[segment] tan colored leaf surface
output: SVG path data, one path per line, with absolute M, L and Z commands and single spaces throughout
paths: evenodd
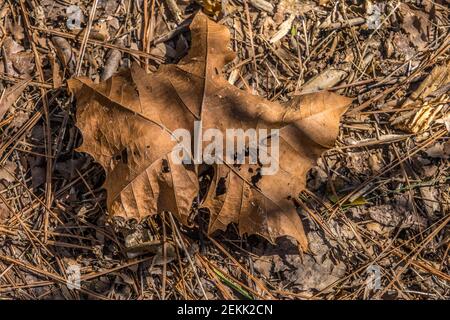
M 202 6 L 203 8 L 203 12 L 210 16 L 219 16 L 222 10 L 222 2 L 219 0 L 197 0 L 196 2 Z
M 198 166 L 172 164 L 170 153 L 175 144 L 171 138 L 174 130 L 181 128 L 188 130 L 193 137 L 194 121 L 202 120 L 203 132 L 210 128 L 216 128 L 225 133 L 226 129 L 280 129 L 280 142 L 279 171 L 274 175 L 259 175 L 260 165 L 235 165 L 228 163 L 214 165 L 215 173 L 207 194 L 201 205 L 209 209 L 211 215 L 209 232 L 225 228 L 231 221 L 238 224 L 240 233 L 258 234 L 272 241 L 281 236 L 292 236 L 306 249 L 307 241 L 293 201 L 305 187 L 305 174 L 324 150 L 333 146 L 338 130 L 340 116 L 344 113 L 351 100 L 332 93 L 324 92 L 297 97 L 284 106 L 240 90 L 228 83 L 221 74 L 222 67 L 234 58 L 234 53 L 228 49 L 230 35 L 227 28 L 211 21 L 199 12 L 191 24 L 192 44 L 188 55 L 176 65 L 163 65 L 156 73 L 148 75 L 136 64 L 130 70 L 97 85 L 84 78 L 71 80 L 70 87 L 76 94 L 78 106 L 77 123 L 85 139 L 79 151 L 89 152 L 105 169 L 107 174 L 105 185 L 108 195 L 107 205 L 111 215 L 138 219 L 166 210 L 175 214 L 182 223 L 187 224 L 192 204 L 199 192 Z
M 21 80 L 21 81 L 6 89 L 0 96 L 0 121 L 2 120 L 4 116 L 19 97 L 25 89 L 27 85 L 31 80 L 32 79 L 24 79 L 26 80 Z

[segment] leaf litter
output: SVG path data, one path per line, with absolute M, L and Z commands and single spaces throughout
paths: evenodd
M 58 1 L 45 0 L 38 3 L 19 1 L 16 7 L 7 2 L 0 4 L 0 91 L 9 103 L 2 102 L 0 180 L 0 297 L 20 299 L 199 299 L 203 298 L 358 299 L 448 299 L 448 211 L 448 78 L 448 9 L 444 2 L 332 1 L 259 0 L 199 1 L 99 1 L 94 10 L 90 1 L 69 2 L 81 9 L 67 14 L 67 6 Z M 208 84 L 203 91 L 193 84 L 182 97 L 198 110 L 200 95 L 218 84 L 228 94 L 218 101 L 235 98 L 235 92 L 269 106 L 275 119 L 279 110 L 292 110 L 285 124 L 271 123 L 275 128 L 300 126 L 302 133 L 291 136 L 294 142 L 303 136 L 315 137 L 307 110 L 317 113 L 317 98 L 352 97 L 352 102 L 338 123 L 339 116 L 325 117 L 336 126 L 331 132 L 318 131 L 330 141 L 308 156 L 318 164 L 306 163 L 298 152 L 285 159 L 292 175 L 263 176 L 254 186 L 248 166 L 192 166 L 192 185 L 182 209 L 160 196 L 144 197 L 153 210 L 139 209 L 138 203 L 130 206 L 127 216 L 137 219 L 107 219 L 114 215 L 124 215 L 111 200 L 110 186 L 122 193 L 121 182 L 130 181 L 151 162 L 129 150 L 132 139 L 141 144 L 145 139 L 132 130 L 139 122 L 145 132 L 150 129 L 129 113 L 130 105 L 151 95 L 144 111 L 157 110 L 152 116 L 165 126 L 171 126 L 176 117 L 184 117 L 183 127 L 191 131 L 194 114 L 173 101 L 163 108 L 155 102 L 154 93 L 141 94 L 139 83 L 159 88 L 171 69 L 176 88 L 161 96 L 162 101 L 182 93 L 183 83 L 175 71 L 194 51 L 195 38 L 189 27 L 201 10 L 231 35 L 228 50 L 237 56 L 200 83 Z M 84 115 L 92 124 L 93 114 L 129 116 L 128 127 L 116 121 L 101 129 L 106 133 L 129 131 L 128 139 L 107 147 L 104 155 L 92 144 L 92 154 L 80 152 L 98 131 L 80 125 L 82 110 L 95 111 Z M 245 208 L 235 209 L 237 199 L 251 200 L 267 214 L 272 207 L 261 198 L 261 190 L 275 197 L 285 210 L 276 210 L 284 228 L 269 232 L 267 223 L 254 223 L 252 212 Z M 208 102 L 201 117 L 212 128 L 221 128 L 241 118 L 223 108 L 214 114 Z M 378 266 L 383 274 L 380 291 L 367 286 L 367 266 Z M 78 69 L 84 88 L 76 100 L 67 91 L 67 82 Z M 157 164 L 166 169 L 161 160 L 172 143 L 162 134 L 161 147 L 149 148 Z M 67 289 L 66 280 L 73 265 L 81 269 L 81 289 Z M 120 95 L 128 99 L 110 108 L 111 88 L 124 88 Z M 174 192 L 164 173 L 158 176 L 158 188 Z M 112 166 L 125 160 L 124 172 L 111 179 Z M 250 129 L 262 115 L 255 112 L 245 122 Z M 114 159 L 107 165 L 103 162 L 114 148 Z M 299 256 L 298 241 L 303 242 L 304 251 Z M 80 29 L 73 28 L 81 14 Z M 333 108 L 333 103 L 325 103 L 320 108 Z M 241 111 L 252 111 L 245 102 Z M 158 144 L 157 139 L 148 139 L 152 146 Z M 281 195 L 291 195 L 289 202 Z
M 77 123 L 83 136 L 83 144 L 78 150 L 91 154 L 106 170 L 105 188 L 108 194 L 108 208 L 111 215 L 139 219 L 165 211 L 175 214 L 180 221 L 187 224 L 193 201 L 197 196 L 199 185 L 194 173 L 199 170 L 191 166 L 174 164 L 169 154 L 175 146 L 172 132 L 180 128 L 190 130 L 193 137 L 194 121 L 202 121 L 202 129 L 216 128 L 224 132 L 229 128 L 255 129 L 260 128 L 276 128 L 280 130 L 280 157 L 278 161 L 280 168 L 276 174 L 257 177 L 261 167 L 257 165 L 243 165 L 237 170 L 232 168 L 232 163 L 215 165 L 212 181 L 202 206 L 209 209 L 211 216 L 208 231 L 225 230 L 230 222 L 238 223 L 240 234 L 258 234 L 273 242 L 279 237 L 288 235 L 297 240 L 303 249 L 307 251 L 307 240 L 293 202 L 287 199 L 296 197 L 304 187 L 306 174 L 320 154 L 333 144 L 338 132 L 339 116 L 344 113 L 351 100 L 332 93 L 321 93 L 293 99 L 285 106 L 269 102 L 239 90 L 232 86 L 223 78 L 215 74 L 235 57 L 227 48 L 230 37 L 227 28 L 214 23 L 202 14 L 197 14 L 191 23 L 192 49 L 176 66 L 161 67 L 155 75 L 147 76 L 140 67 L 134 65 L 129 72 L 111 79 L 108 84 L 95 86 L 89 80 L 79 79 L 70 81 L 69 86 L 74 89 L 78 104 Z M 121 129 L 119 135 L 113 123 L 122 123 L 129 128 Z M 226 190 L 217 195 L 222 180 Z M 251 182 L 256 178 L 260 179 L 257 184 Z

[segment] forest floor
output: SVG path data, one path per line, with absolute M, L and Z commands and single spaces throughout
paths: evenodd
M 450 74 L 449 2 L 444 0 L 407 1 L 193 0 L 3 0 L 0 6 L 0 299 L 450 299 L 450 190 L 449 186 L 450 128 L 449 104 Z M 310 250 L 300 254 L 296 243 L 284 237 L 274 245 L 257 236 L 239 236 L 235 225 L 230 225 L 227 232 L 205 233 L 208 216 L 200 215 L 192 228 L 177 226 L 162 228 L 157 218 L 124 230 L 111 223 L 106 211 L 106 194 L 102 187 L 106 172 L 88 154 L 76 152 L 83 139 L 75 124 L 76 103 L 67 90 L 67 79 L 83 75 L 97 83 L 137 62 L 154 73 L 161 64 L 175 63 L 185 56 L 190 46 L 189 25 L 193 16 L 199 9 L 230 29 L 232 47 L 238 57 L 224 69 L 227 80 L 239 88 L 273 101 L 284 102 L 292 97 L 326 89 L 354 99 L 343 118 L 335 147 L 325 153 L 307 176 L 307 189 L 301 194 L 298 212 L 306 228 Z M 164 249 L 153 244 L 152 239 L 184 244 Z

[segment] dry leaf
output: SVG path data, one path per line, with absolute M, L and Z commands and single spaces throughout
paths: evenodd
M 21 80 L 21 81 L 8 88 L 1 94 L 0 99 L 0 121 L 1 121 L 6 113 L 23 92 L 27 85 L 31 80 L 32 79 L 24 79 L 26 80 Z
M 67 18 L 66 25 L 69 30 L 79 30 L 81 29 L 81 25 L 84 21 L 84 16 L 79 6 L 75 5 L 71 5 L 67 7 L 66 8 L 66 12 Z
M 437 143 L 431 147 L 426 150 L 425 151 L 429 157 L 433 158 L 437 158 L 444 159 L 446 160 L 450 158 L 450 140 L 446 140 L 448 141 L 441 143 Z
M 439 212 L 440 208 L 440 203 L 439 199 L 442 199 L 439 196 L 438 190 L 432 186 L 428 187 L 423 187 L 419 188 L 420 193 L 424 204 L 424 208 L 429 218 L 435 219 L 435 215 L 434 212 Z
M 303 1 L 293 0 L 280 0 L 276 6 L 276 11 L 272 8 L 267 12 L 271 13 L 275 12 L 273 19 L 277 24 L 281 24 L 285 19 L 286 14 L 294 14 L 298 16 L 303 16 L 307 13 L 316 9 L 317 9 L 317 4 L 313 1 L 309 1 L 301 0 Z
M 211 214 L 209 232 L 225 228 L 231 221 L 238 224 L 240 233 L 258 234 L 272 241 L 281 236 L 291 236 L 299 242 L 303 249 L 307 250 L 307 240 L 294 202 L 298 195 L 305 187 L 305 175 L 323 151 L 332 146 L 338 133 L 339 118 L 345 111 L 351 100 L 333 93 L 325 92 L 296 97 L 286 105 L 270 102 L 260 97 L 252 95 L 233 86 L 220 74 L 223 66 L 234 59 L 235 54 L 228 49 L 230 34 L 226 27 L 213 22 L 200 12 L 191 23 L 192 45 L 188 55 L 176 65 L 162 65 L 156 73 L 148 75 L 136 64 L 129 70 L 96 85 L 86 78 L 70 79 L 69 86 L 76 95 L 78 105 L 77 124 L 83 135 L 83 144 L 79 150 L 91 154 L 106 170 L 107 205 L 110 215 L 139 219 L 165 211 L 170 211 L 184 224 L 188 224 L 193 202 L 199 194 L 198 174 L 204 166 L 173 163 L 170 155 L 177 142 L 173 138 L 174 130 L 182 128 L 189 131 L 193 137 L 194 121 L 202 120 L 203 132 L 213 127 L 223 132 L 227 129 L 279 129 L 279 171 L 273 175 L 261 175 L 262 165 L 243 164 L 238 166 L 227 163 L 214 165 L 214 176 L 205 198 L 200 206 L 208 208 Z
M 392 125 L 398 126 L 396 127 L 407 132 L 415 133 L 423 131 L 427 129 L 433 121 L 440 119 L 444 119 L 448 113 L 448 103 L 449 97 L 447 93 L 448 89 L 447 87 L 450 82 L 450 59 L 446 63 L 435 66 L 431 72 L 418 87 L 408 98 L 402 105 L 401 108 L 418 107 L 410 111 L 399 112 L 390 119 Z M 441 113 L 442 117 L 436 117 Z
M 9 161 L 5 161 L 7 162 L 3 165 L 0 165 L 0 182 L 3 181 L 10 183 L 14 182 L 16 180 L 14 176 L 12 174 L 16 171 L 17 167 L 17 164 L 13 162 Z
M 34 56 L 32 52 L 28 51 L 24 51 L 24 47 L 19 44 L 9 36 L 3 42 L 2 47 L 5 70 L 8 75 L 19 77 L 25 74 L 29 75 L 34 69 Z
M 106 41 L 109 40 L 108 23 L 105 21 L 100 21 L 93 24 L 91 30 L 90 28 L 89 37 L 91 39 L 102 41 Z M 84 29 L 80 32 L 79 30 L 75 30 L 74 34 L 76 34 L 81 40 L 84 36 L 87 29 Z
M 61 37 L 56 36 L 51 38 L 51 40 L 55 47 L 57 56 L 61 62 L 64 67 L 64 68 L 68 70 L 71 75 L 75 72 L 76 63 L 75 59 L 75 55 L 69 43 L 66 39 Z
M 105 63 L 101 77 L 101 80 L 104 81 L 108 79 L 118 70 L 122 56 L 121 51 L 116 49 L 111 49 L 108 53 L 107 59 Z M 116 42 L 117 45 L 122 46 L 124 45 L 124 41 L 122 39 L 118 39 Z

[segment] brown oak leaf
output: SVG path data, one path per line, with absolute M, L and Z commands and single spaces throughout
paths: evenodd
M 234 164 L 225 156 L 221 158 L 224 162 L 213 164 L 214 174 L 207 193 L 199 205 L 210 210 L 209 232 L 225 229 L 229 223 L 237 223 L 241 234 L 258 234 L 273 242 L 280 236 L 290 236 L 297 240 L 303 249 L 307 251 L 307 241 L 294 201 L 305 187 L 305 175 L 321 154 L 333 145 L 338 133 L 340 116 L 346 111 L 351 99 L 328 92 L 317 93 L 296 97 L 286 104 L 280 104 L 252 95 L 229 84 L 221 74 L 222 67 L 236 56 L 228 47 L 230 34 L 227 28 L 210 20 L 203 13 L 198 13 L 191 24 L 192 44 L 188 55 L 175 65 L 163 65 L 154 74 L 147 74 L 137 65 L 97 85 L 85 78 L 72 79 L 69 84 L 77 99 L 77 125 L 83 134 L 83 143 L 79 150 L 91 154 L 106 170 L 107 207 L 110 215 L 138 219 L 164 211 L 170 211 L 184 224 L 188 224 L 193 203 L 199 194 L 199 175 L 204 164 L 175 164 L 170 154 L 179 140 L 173 138 L 176 129 L 185 129 L 194 137 L 194 122 L 201 120 L 203 132 L 216 128 L 225 134 L 227 129 L 257 130 L 262 129 L 279 129 L 279 135 L 268 134 L 266 142 L 272 152 L 274 140 L 279 137 L 279 156 L 276 164 L 279 169 L 274 175 L 261 175 L 267 164 Z M 208 145 L 207 140 L 200 147 L 204 152 Z

